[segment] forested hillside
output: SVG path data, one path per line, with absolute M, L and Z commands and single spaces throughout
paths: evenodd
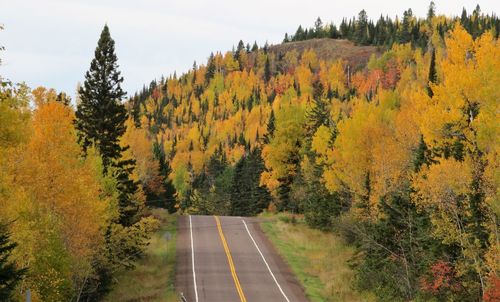
M 419 18 L 407 9 L 402 19 L 383 17 L 373 23 L 362 10 L 357 18 L 343 20 L 338 29 L 332 22 L 325 25 L 318 19 L 313 29 L 299 28 L 293 36 L 286 35 L 282 44 L 261 46 L 240 41 L 233 51 L 212 53 L 204 63 L 195 62 L 191 70 L 154 81 L 126 100 L 114 43 L 107 25 L 103 29 L 89 68 L 73 105 L 67 94 L 43 87 L 32 89 L 0 77 L 0 301 L 22 300 L 28 289 L 34 301 L 98 301 L 108 291 L 117 273 L 132 266 L 141 255 L 158 223 L 148 209 L 159 206 L 178 213 L 253 216 L 266 211 L 303 215 L 309 226 L 340 235 L 357 250 L 350 262 L 355 271 L 354 287 L 374 292 L 381 301 L 500 301 L 499 183 L 500 95 L 500 20 L 495 16 L 482 13 L 479 7 L 458 17 L 436 15 L 432 2 L 427 17 Z
M 193 66 L 188 72 L 155 81 L 131 98 L 128 104 L 137 131 L 147 131 L 168 168 L 170 180 L 175 188 L 175 198 L 164 198 L 165 205 L 189 213 L 231 215 L 254 215 L 265 209 L 302 213 L 311 226 L 341 233 L 357 247 L 358 255 L 352 262 L 357 272 L 357 286 L 375 291 L 382 300 L 443 299 L 466 301 L 498 299 L 499 246 L 498 241 L 498 108 L 500 76 L 498 33 L 498 18 L 480 13 L 479 7 L 471 14 L 456 18 L 435 15 L 433 3 L 425 20 L 406 12 L 402 22 L 386 18 L 388 27 L 373 27 L 388 37 L 381 42 L 362 40 L 372 36 L 373 23 L 366 21 L 366 13 L 348 24 L 350 35 L 333 36 L 354 41 L 328 39 L 326 34 L 316 34 L 300 38 L 297 34 L 282 45 L 257 47 L 240 42 L 233 51 L 211 54 L 206 64 Z M 324 32 L 328 28 L 318 23 L 314 33 Z M 354 46 L 353 42 L 363 45 L 378 45 L 383 47 Z

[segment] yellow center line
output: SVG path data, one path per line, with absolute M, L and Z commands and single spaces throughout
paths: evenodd
M 227 257 L 231 273 L 238 293 L 240 298 L 241 302 L 246 302 L 246 298 L 244 294 L 238 278 L 231 254 L 224 235 L 222 229 L 220 221 L 218 216 L 214 216 L 222 243 Z

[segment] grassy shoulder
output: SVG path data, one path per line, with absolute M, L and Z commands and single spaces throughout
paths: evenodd
M 362 293 L 353 289 L 352 282 L 354 273 L 348 265 L 348 261 L 354 253 L 354 249 L 345 244 L 342 239 L 334 234 L 325 232 L 308 227 L 301 218 L 292 223 L 291 215 L 285 214 L 272 215 L 266 214 L 261 225 L 262 229 L 273 243 L 280 254 L 289 265 L 299 281 L 305 289 L 307 297 L 313 302 L 354 301 L 375 301 L 374 296 L 369 293 Z
M 159 230 L 154 233 L 146 250 L 144 257 L 136 262 L 136 267 L 132 270 L 126 270 L 117 274 L 116 283 L 111 291 L 103 301 L 177 301 L 178 297 L 174 289 L 176 249 L 176 226 L 177 216 L 168 214 L 166 210 L 156 209 L 152 211 L 154 216 L 160 220 L 161 226 Z

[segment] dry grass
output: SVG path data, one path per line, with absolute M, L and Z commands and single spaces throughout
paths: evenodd
M 381 52 L 377 47 L 371 46 L 356 46 L 353 42 L 346 40 L 332 39 L 324 38 L 322 39 L 313 39 L 302 41 L 285 43 L 271 46 L 269 51 L 276 53 L 285 53 L 289 51 L 295 50 L 300 54 L 309 49 L 313 49 L 319 58 L 326 60 L 331 60 L 342 59 L 348 62 L 348 63 L 355 70 L 365 66 L 373 53 L 380 54 Z
M 167 214 L 166 210 L 155 209 L 152 214 L 161 221 L 161 227 L 152 237 L 149 245 L 143 258 L 136 262 L 136 266 L 133 270 L 125 271 L 117 274 L 116 280 L 116 284 L 113 289 L 106 297 L 104 301 L 114 302 L 117 301 L 179 301 L 173 286 L 175 275 L 176 229 L 176 216 Z M 170 233 L 172 237 L 167 241 L 165 237 L 166 232 Z
M 314 302 L 347 301 L 375 301 L 373 295 L 356 291 L 352 286 L 353 272 L 348 265 L 348 261 L 354 253 L 353 248 L 346 245 L 341 238 L 333 234 L 312 229 L 305 225 L 300 218 L 296 224 L 287 222 L 291 220 L 283 213 L 278 216 L 268 217 L 262 224 L 263 229 L 304 287 L 308 298 Z

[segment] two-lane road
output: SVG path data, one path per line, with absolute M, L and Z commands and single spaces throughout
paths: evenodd
M 176 282 L 177 289 L 184 294 L 188 302 L 303 302 L 307 301 L 302 289 L 289 269 L 276 252 L 257 224 L 257 220 L 253 218 L 201 216 L 181 216 L 178 223 L 178 230 Z

